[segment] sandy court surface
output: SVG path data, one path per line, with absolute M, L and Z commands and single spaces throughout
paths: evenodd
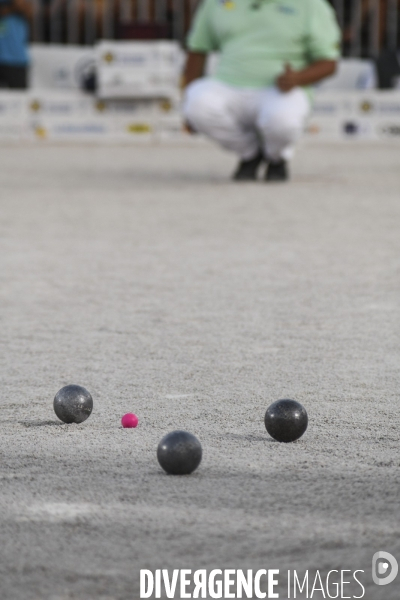
M 211 146 L 111 147 L 2 146 L 0 178 L 0 600 L 138 600 L 140 569 L 272 568 L 298 570 L 362 569 L 367 600 L 399 600 L 400 576 L 390 586 L 375 586 L 371 577 L 372 554 L 383 549 L 400 559 L 400 177 L 398 145 L 309 145 L 300 150 L 293 166 L 293 179 L 288 185 L 234 184 L 227 179 L 235 160 Z M 156 463 L 156 444 L 167 431 L 180 428 L 197 434 L 204 448 L 203 463 L 193 476 L 180 478 L 166 476 Z M 308 432 L 298 443 L 285 445 L 270 440 L 262 422 L 267 405 L 281 397 L 294 397 L 305 405 L 311 418 Z M 55 392 L 68 382 L 86 386 L 92 393 L 96 408 L 86 424 L 67 426 L 58 422 L 51 407 Z M 120 417 L 129 410 L 139 414 L 140 424 L 137 430 L 120 429 Z M 279 597 L 288 598 L 283 584 Z M 360 596 L 360 586 L 350 592 Z

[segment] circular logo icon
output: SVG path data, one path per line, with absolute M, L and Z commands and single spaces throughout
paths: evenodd
M 109 64 L 113 62 L 114 60 L 114 55 L 110 52 L 108 52 L 104 54 L 103 58 L 104 62 L 105 62 Z
M 39 101 L 37 100 L 33 100 L 30 105 L 30 107 L 33 112 L 37 112 L 41 109 L 41 105 Z
M 373 109 L 373 105 L 371 102 L 367 101 L 363 101 L 360 106 L 362 112 L 367 113 L 371 112 Z
M 399 570 L 398 563 L 394 556 L 387 552 L 381 551 L 375 554 L 372 561 L 372 577 L 375 584 L 381 586 L 391 584 L 396 578 Z
M 351 122 L 346 122 L 343 127 L 344 131 L 347 135 L 355 135 L 359 132 L 359 128 L 357 123 Z

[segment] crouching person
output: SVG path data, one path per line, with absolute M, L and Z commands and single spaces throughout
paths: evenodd
M 326 0 L 203 0 L 196 14 L 188 40 L 189 52 L 185 72 L 185 87 L 184 115 L 189 130 L 204 134 L 228 150 L 235 152 L 239 158 L 239 164 L 234 176 L 234 180 L 256 180 L 261 163 L 266 163 L 265 180 L 270 181 L 283 181 L 288 179 L 288 162 L 292 157 L 295 143 L 302 131 L 311 107 L 311 86 L 334 73 L 340 53 L 340 31 L 333 10 Z M 207 53 L 220 52 L 220 57 L 215 75 L 204 78 Z

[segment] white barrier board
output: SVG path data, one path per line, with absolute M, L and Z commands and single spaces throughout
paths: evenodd
M 30 70 L 30 88 L 41 90 L 78 90 L 83 89 L 85 81 L 95 71 L 95 49 L 91 47 L 67 45 L 43 44 L 34 43 L 30 45 L 30 57 L 31 61 Z
M 44 90 L 34 90 L 27 92 L 0 91 L 0 140 L 47 139 L 95 140 L 102 141 L 148 139 L 182 140 L 187 138 L 182 133 L 182 118 L 179 101 L 159 98 L 147 99 L 104 100 L 78 91 L 59 92 Z M 325 141 L 358 140 L 400 139 L 400 91 L 367 91 L 363 92 L 323 92 L 316 94 L 313 111 L 307 123 L 305 138 Z
M 380 91 L 373 90 L 361 92 L 336 92 L 330 91 L 316 93 L 312 114 L 307 124 L 306 133 L 311 137 L 329 140 L 358 139 L 373 140 L 400 137 L 400 93 L 396 91 Z
M 179 45 L 175 42 L 164 41 L 154 42 L 114 42 L 102 41 L 96 47 L 96 60 L 98 83 L 98 98 L 137 98 L 144 97 L 153 98 L 158 97 L 175 98 L 179 89 L 180 72 L 182 65 L 182 55 Z

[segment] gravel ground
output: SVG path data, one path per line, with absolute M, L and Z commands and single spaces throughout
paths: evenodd
M 289 598 L 284 584 L 287 570 L 326 574 L 331 569 L 360 570 L 367 600 L 399 600 L 400 576 L 389 586 L 375 586 L 371 579 L 372 554 L 384 549 L 400 559 L 400 418 L 399 414 L 400 254 L 399 150 L 397 145 L 308 145 L 301 148 L 293 166 L 293 179 L 288 185 L 234 184 L 227 179 L 234 165 L 233 157 L 205 144 L 190 146 L 93 147 L 89 146 L 3 146 L 0 179 L 0 365 L 1 387 L 0 436 L 0 600 L 138 600 L 140 569 L 280 569 L 280 598 Z M 156 447 L 163 434 L 179 428 L 191 431 L 201 440 L 204 452 L 201 467 L 190 477 L 167 477 L 156 463 Z M 311 423 L 303 439 L 293 444 L 278 444 L 267 435 L 262 419 L 269 404 L 280 397 L 294 397 L 307 407 Z M 86 386 L 94 397 L 95 409 L 87 423 L 67 426 L 57 421 L 51 405 L 55 392 L 69 382 Z M 137 430 L 122 430 L 120 416 L 132 410 L 141 418 Z M 361 587 L 347 586 L 348 596 L 361 595 Z

